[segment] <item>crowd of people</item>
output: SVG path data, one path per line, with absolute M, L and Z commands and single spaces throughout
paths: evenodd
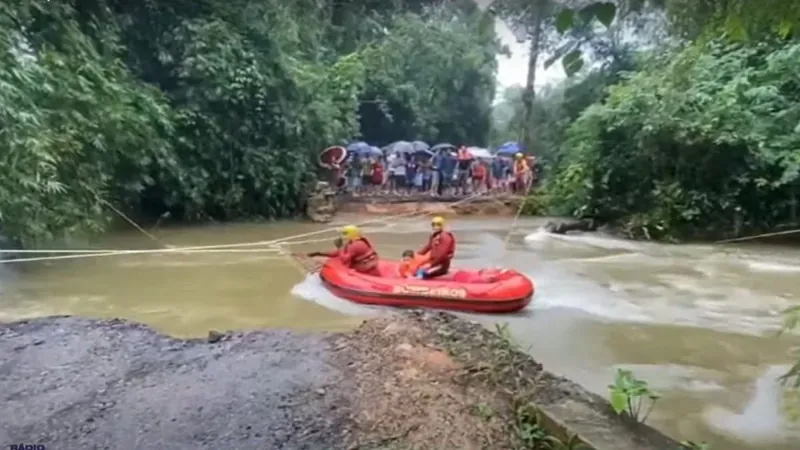
M 435 196 L 453 196 L 495 192 L 509 192 L 524 194 L 537 179 L 538 166 L 535 157 L 526 157 L 519 152 L 514 157 L 495 155 L 488 157 L 476 157 L 465 147 L 461 147 L 455 152 L 446 151 L 434 153 L 391 153 L 387 156 L 370 154 L 355 154 L 334 168 L 339 188 L 345 192 L 357 195 L 393 194 L 400 195 L 428 194 Z

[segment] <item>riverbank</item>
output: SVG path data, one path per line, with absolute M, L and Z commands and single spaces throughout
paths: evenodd
M 523 200 L 522 196 L 507 194 L 496 194 L 477 197 L 461 196 L 436 196 L 424 194 L 406 196 L 388 195 L 350 196 L 341 198 L 338 202 L 338 211 L 348 213 L 380 215 L 414 214 L 478 216 L 512 216 L 516 215 Z
M 564 424 L 599 449 L 638 450 L 679 448 L 678 444 L 649 428 L 618 420 L 605 401 L 568 381 L 548 373 L 531 358 L 517 351 L 507 336 L 490 333 L 478 325 L 445 314 L 404 312 L 393 317 L 369 320 L 352 332 L 337 334 L 302 334 L 275 330 L 220 334 L 211 332 L 208 339 L 180 340 L 160 335 L 145 326 L 120 320 L 96 320 L 74 317 L 51 317 L 0 325 L 0 340 L 2 415 L 0 441 L 42 444 L 50 448 L 165 448 L 176 449 L 228 447 L 242 449 L 286 448 L 299 449 L 482 449 L 543 448 L 544 429 L 557 436 Z

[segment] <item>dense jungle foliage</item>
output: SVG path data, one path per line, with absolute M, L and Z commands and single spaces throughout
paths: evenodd
M 6 170 L 0 180 L 0 232 L 26 245 L 107 226 L 111 204 L 127 212 L 155 216 L 169 212 L 177 219 L 279 218 L 297 213 L 314 178 L 313 154 L 325 146 L 359 137 L 378 145 L 402 138 L 485 144 L 517 139 L 524 124 L 536 131 L 529 146 L 546 164 L 545 206 L 552 212 L 594 217 L 622 224 L 632 235 L 659 238 L 695 235 L 727 235 L 796 223 L 798 180 L 798 3 L 778 0 L 766 8 L 753 0 L 714 1 L 652 0 L 554 2 L 547 0 L 497 0 L 483 13 L 471 1 L 399 0 L 350 3 L 333 0 L 263 1 L 218 1 L 24 0 L 0 5 L 0 157 Z M 492 25 L 495 13 L 530 40 L 545 65 L 561 63 L 572 78 L 532 95 L 532 90 L 510 89 L 494 111 L 495 125 L 489 131 L 498 45 Z
M 540 90 L 534 104 L 536 137 L 531 150 L 540 154 L 547 167 L 546 185 L 535 209 L 553 214 L 591 217 L 620 224 L 631 236 L 662 239 L 689 237 L 728 237 L 748 232 L 797 225 L 797 200 L 800 190 L 800 43 L 795 37 L 800 9 L 790 3 L 766 11 L 751 1 L 726 2 L 727 6 L 716 6 L 714 2 L 700 2 L 708 7 L 691 9 L 685 1 L 664 1 L 648 11 L 619 11 L 611 29 L 592 36 L 580 50 L 590 64 L 559 85 Z M 516 137 L 522 102 L 518 88 L 506 92 L 506 100 L 495 110 L 494 142 Z M 652 32 L 662 30 L 667 34 L 652 40 Z
M 0 183 L 0 232 L 24 245 L 106 227 L 111 215 L 108 205 L 140 215 L 160 215 L 167 212 L 180 219 L 278 218 L 298 213 L 314 175 L 313 157 L 322 148 L 361 136 L 376 144 L 402 139 L 481 143 L 488 137 L 498 45 L 490 16 L 480 12 L 472 2 L 398 1 L 339 2 L 334 0 L 252 1 L 187 0 L 127 2 L 115 0 L 23 0 L 0 5 L 0 157 L 4 170 Z

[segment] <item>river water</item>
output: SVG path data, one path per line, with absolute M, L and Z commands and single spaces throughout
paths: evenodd
M 502 245 L 511 225 L 508 219 L 456 219 L 451 222 L 459 240 L 457 259 L 462 266 L 508 266 L 524 272 L 534 279 L 538 289 L 532 306 L 518 315 L 501 317 L 467 316 L 489 326 L 507 321 L 516 339 L 550 370 L 567 376 L 604 396 L 617 368 L 629 368 L 663 394 L 649 423 L 680 439 L 704 440 L 721 450 L 797 450 L 800 428 L 787 420 L 775 376 L 786 369 L 793 337 L 775 338 L 781 310 L 800 300 L 800 250 L 760 246 L 673 246 L 623 241 L 600 235 L 555 236 L 539 231 L 544 219 L 520 221 L 512 234 L 507 249 Z M 0 321 L 55 314 L 75 314 L 100 317 L 124 317 L 151 325 L 175 336 L 199 336 L 215 330 L 281 327 L 346 331 L 368 316 L 387 313 L 385 309 L 357 306 L 328 294 L 315 276 L 307 276 L 298 266 L 279 254 L 245 246 L 234 252 L 156 253 L 0 265 Z M 329 227 L 310 224 L 272 223 L 158 229 L 159 240 L 173 246 L 197 246 L 270 240 Z M 366 229 L 385 257 L 394 257 L 422 243 L 428 230 L 425 218 L 373 226 Z M 108 236 L 92 244 L 96 248 L 153 248 L 154 242 L 139 232 Z M 291 249 L 301 251 L 330 247 L 327 242 L 294 245 Z M 364 218 L 342 216 L 337 220 L 359 222 Z M 321 236 L 331 241 L 335 234 Z

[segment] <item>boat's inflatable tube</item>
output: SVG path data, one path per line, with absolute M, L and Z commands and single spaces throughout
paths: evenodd
M 381 277 L 362 274 L 346 267 L 336 258 L 330 258 L 323 266 L 320 272 L 320 277 L 326 287 L 335 295 L 357 303 L 401 307 L 442 309 L 486 313 L 506 313 L 521 310 L 531 302 L 535 290 L 533 282 L 526 276 L 516 271 L 507 269 L 452 270 L 447 275 L 430 280 L 423 280 L 412 278 L 400 278 L 398 269 L 400 263 L 396 261 L 380 261 Z

